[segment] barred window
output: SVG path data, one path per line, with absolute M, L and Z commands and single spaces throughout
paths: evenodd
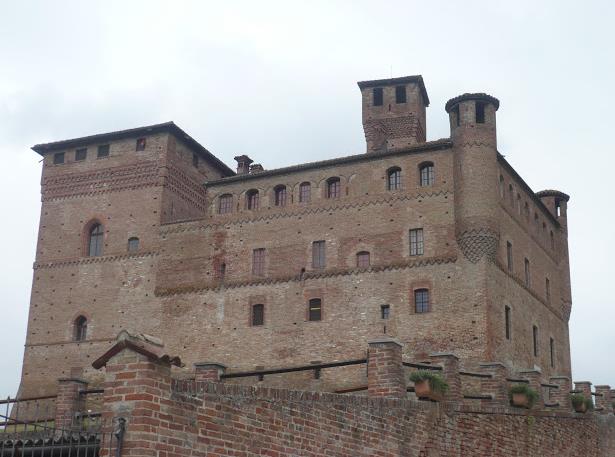
M 373 106 L 382 106 L 383 104 L 383 88 L 374 88 L 373 91 Z
M 302 203 L 309 203 L 311 199 L 311 185 L 309 182 L 305 182 L 300 184 L 299 191 L 299 202 Z
M 218 213 L 220 214 L 224 214 L 231 213 L 233 208 L 232 209 L 233 198 L 231 194 L 225 194 L 219 197 L 218 206 Z
M 410 247 L 410 256 L 416 256 L 424 254 L 424 249 L 423 228 L 413 229 L 409 231 Z
M 287 191 L 286 186 L 282 185 L 280 185 L 276 187 L 274 191 L 275 195 L 275 205 L 278 206 L 285 206 L 287 202 Z
M 136 151 L 143 151 L 145 150 L 146 142 L 146 138 L 140 138 L 136 140 Z
M 388 170 L 387 178 L 387 188 L 389 191 L 393 190 L 397 190 L 401 189 L 401 170 L 399 167 L 395 167 Z
M 53 156 L 53 164 L 57 165 L 58 164 L 62 164 L 64 163 L 65 153 L 63 152 L 58 152 L 60 153 L 55 153 Z
M 78 342 L 85 341 L 87 336 L 87 319 L 83 316 L 78 316 L 74 323 L 74 328 L 73 335 L 74 341 Z
M 356 254 L 356 259 L 357 267 L 362 268 L 366 268 L 370 266 L 370 253 L 366 251 L 361 251 Z
M 87 148 L 80 148 L 75 151 L 75 161 L 82 161 L 86 159 L 87 155 Z
M 140 242 L 138 237 L 132 237 L 128 239 L 128 252 L 135 252 L 139 250 L 139 244 Z
M 251 210 L 255 210 L 259 208 L 259 194 L 258 190 L 254 189 L 249 191 L 246 194 L 246 209 Z
M 308 317 L 309 321 L 318 321 L 322 320 L 322 304 L 321 299 L 315 298 L 317 299 L 310 299 L 308 305 Z
M 110 152 L 110 147 L 107 143 L 106 145 L 99 145 L 97 151 L 97 157 L 99 158 L 108 157 Z
M 434 167 L 433 163 L 429 162 L 421 165 L 420 168 L 420 186 L 430 186 L 434 184 Z
M 325 268 L 326 264 L 325 251 L 325 243 L 324 239 L 319 241 L 314 241 L 312 244 L 312 267 L 316 269 Z
M 336 177 L 327 179 L 326 197 L 332 199 L 339 198 L 341 194 L 341 187 L 340 178 Z
M 89 230 L 88 251 L 88 256 L 98 256 L 102 255 L 103 240 L 104 232 L 102 224 L 96 224 Z
M 253 249 L 252 273 L 253 275 L 260 276 L 264 275 L 265 269 L 265 249 L 263 248 Z
M 414 291 L 415 309 L 415 313 L 425 313 L 430 311 L 429 289 L 418 289 Z
M 253 306 L 252 304 L 252 309 L 251 322 L 252 326 L 260 326 L 264 325 L 264 305 L 262 304 L 254 304 Z

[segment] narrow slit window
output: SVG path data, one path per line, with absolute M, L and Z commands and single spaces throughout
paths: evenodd
M 509 272 L 513 272 L 513 250 L 511 242 L 507 242 L 507 267 Z
M 505 306 L 505 335 L 507 340 L 511 340 L 511 309 L 509 306 Z
M 383 88 L 374 88 L 373 91 L 373 106 L 382 106 L 383 104 Z
M 476 123 L 485 123 L 485 104 L 480 102 L 476 102 Z
M 455 122 L 456 126 L 460 126 L 461 121 L 460 112 L 460 108 L 457 104 L 453 110 L 453 111 L 455 115 Z
M 415 311 L 417 313 L 426 313 L 430 311 L 430 307 L 429 290 L 427 289 L 418 289 L 414 291 Z
M 550 303 L 551 301 L 551 291 L 550 282 L 549 278 L 545 278 L 545 294 L 547 302 Z
M 532 329 L 533 341 L 533 353 L 536 358 L 538 355 L 538 351 L 539 347 L 538 342 L 538 327 L 534 325 Z
M 310 299 L 309 302 L 308 317 L 309 321 L 318 321 L 322 320 L 322 304 L 321 299 Z
M 504 177 L 501 175 L 500 174 L 499 181 L 499 188 L 500 198 L 504 198 L 505 196 L 505 190 Z
M 550 245 L 552 250 L 556 249 L 555 248 L 555 242 L 554 235 L 553 231 L 550 231 Z
M 406 86 L 396 86 L 395 90 L 396 98 L 396 103 L 399 104 L 406 103 L 407 98 L 406 95 Z
M 193 152 L 192 157 L 192 163 L 193 167 L 198 168 L 199 166 L 199 158 L 198 154 Z
M 530 261 L 526 258 L 525 257 L 524 262 L 524 263 L 525 283 L 526 287 L 530 287 L 531 283 L 531 282 Z
M 253 305 L 252 306 L 252 311 L 251 322 L 252 326 L 260 326 L 264 325 L 264 305 L 262 304 L 255 304 Z
M 553 338 L 551 336 L 550 341 L 550 364 L 553 369 L 555 366 L 555 342 Z
M 410 252 L 410 256 L 418 256 L 424 254 L 424 249 L 423 228 L 413 229 L 409 231 Z

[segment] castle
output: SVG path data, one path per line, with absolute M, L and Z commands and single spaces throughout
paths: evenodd
M 121 329 L 162 339 L 169 354 L 180 355 L 187 368 L 209 359 L 225 364 L 227 373 L 297 366 L 365 358 L 368 341 L 385 333 L 403 343 L 404 358 L 421 361 L 436 353 L 455 353 L 464 369 L 477 369 L 482 362 L 501 362 L 511 371 L 540 370 L 544 377 L 571 376 L 568 325 L 571 303 L 567 232 L 567 195 L 557 190 L 533 191 L 498 151 L 496 121 L 499 100 L 483 93 L 464 94 L 448 101 L 445 108 L 450 120 L 450 138 L 426 142 L 426 111 L 430 101 L 421 76 L 359 82 L 367 153 L 269 170 L 238 154 L 235 172 L 172 122 L 33 146 L 43 158 L 42 204 L 20 396 L 55 394 L 57 378 L 80 376 L 96 386 L 103 378 L 91 365 L 114 341 Z M 366 383 L 366 370 L 350 366 L 312 379 L 268 377 L 265 381 L 325 392 L 346 391 Z

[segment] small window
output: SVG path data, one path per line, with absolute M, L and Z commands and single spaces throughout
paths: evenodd
M 525 283 L 526 287 L 530 287 L 531 283 L 530 263 L 530 262 L 526 257 L 524 260 L 525 281 Z
M 256 305 L 252 305 L 252 311 L 251 322 L 252 326 L 260 326 L 264 325 L 264 305 L 262 304 L 254 304 Z
M 370 253 L 366 251 L 362 251 L 358 253 L 357 252 L 356 259 L 357 267 L 362 268 L 368 268 L 370 265 Z
M 231 194 L 225 194 L 221 196 L 220 195 L 218 202 L 218 213 L 221 214 L 225 214 L 230 213 L 232 212 L 232 208 L 233 198 Z
M 529 222 L 530 215 L 530 211 L 528 202 L 525 202 L 524 207 L 524 213 L 525 217 Z
M 507 340 L 511 340 L 511 309 L 509 306 L 505 306 L 505 335 Z
M 413 229 L 409 231 L 410 256 L 414 256 L 423 255 L 424 251 L 423 228 Z
M 476 102 L 476 123 L 485 123 L 485 104 L 480 102 Z
M 499 188 L 500 198 L 504 198 L 505 196 L 505 190 L 504 177 L 501 175 L 500 174 L 499 181 Z
M 395 167 L 388 170 L 387 177 L 387 189 L 390 191 L 395 190 L 399 190 L 401 187 L 401 170 L 399 167 Z
M 286 206 L 287 200 L 287 190 L 286 186 L 282 185 L 276 187 L 274 191 L 275 197 L 275 206 Z
M 103 240 L 104 232 L 102 224 L 96 224 L 89 230 L 88 251 L 88 256 L 98 256 L 102 255 Z
M 259 191 L 254 189 L 249 191 L 246 194 L 246 209 L 251 210 L 255 210 L 259 208 Z
M 550 364 L 553 369 L 555 366 L 555 343 L 553 338 L 551 336 L 550 341 Z
M 74 341 L 79 342 L 85 341 L 87 336 L 87 319 L 83 316 L 79 316 L 74 323 Z
M 54 165 L 63 164 L 64 162 L 65 153 L 63 152 L 58 152 L 60 153 L 55 153 L 53 156 L 53 163 Z
M 555 203 L 555 207 L 556 217 L 558 217 L 558 219 L 561 215 L 561 204 L 560 200 L 556 200 Z
M 553 231 L 550 231 L 550 245 L 552 250 L 556 249 L 555 248 L 555 242 L 554 235 Z
M 538 342 L 538 327 L 534 325 L 532 329 L 533 339 L 533 353 L 536 358 L 538 355 L 538 351 L 539 347 Z
M 453 110 L 453 112 L 455 116 L 455 122 L 456 126 L 460 126 L 461 117 L 460 116 L 460 109 L 459 105 L 456 105 Z
M 97 157 L 99 158 L 108 157 L 110 152 L 110 147 L 107 143 L 106 145 L 99 145 L 97 151 Z
M 406 86 L 396 86 L 395 90 L 396 98 L 396 102 L 397 104 L 406 103 Z
M 420 186 L 430 186 L 434 184 L 434 167 L 433 163 L 425 163 L 420 166 Z
M 258 276 L 263 276 L 265 271 L 265 249 L 263 248 L 253 249 L 252 274 Z
M 430 311 L 429 289 L 418 289 L 414 291 L 415 309 L 415 313 L 426 313 Z
M 381 319 L 389 319 L 390 315 L 390 305 L 386 304 L 385 305 L 381 305 L 380 310 L 381 308 Z
M 128 241 L 128 252 L 135 252 L 139 250 L 139 238 L 137 237 L 130 237 Z
M 549 278 L 545 278 L 545 294 L 547 302 L 551 303 L 551 295 L 550 282 Z
M 87 148 L 79 148 L 81 149 L 77 149 L 75 153 L 75 161 L 82 161 L 86 159 L 87 157 Z
M 199 157 L 197 153 L 195 152 L 193 152 L 192 157 L 192 163 L 193 167 L 198 168 L 199 166 Z
M 341 197 L 341 187 L 340 178 L 336 177 L 328 178 L 327 182 L 326 193 L 326 197 L 330 199 L 335 199 Z
M 325 253 L 325 243 L 324 239 L 319 241 L 314 241 L 312 244 L 312 267 L 315 269 L 320 269 L 325 268 L 326 264 Z
M 309 182 L 305 182 L 300 184 L 299 191 L 299 202 L 302 203 L 309 203 L 311 199 L 311 185 Z
M 508 270 L 509 272 L 513 272 L 513 255 L 512 244 L 509 242 L 507 242 L 507 264 Z
M 511 207 L 514 207 L 514 189 L 511 183 L 509 186 L 509 202 Z
M 146 138 L 140 138 L 136 140 L 136 151 L 143 151 L 145 150 L 146 142 Z
M 523 214 L 522 213 L 521 196 L 518 192 L 517 195 L 517 210 L 519 215 Z
M 322 306 L 321 299 L 310 299 L 309 302 L 308 317 L 309 321 L 318 321 L 322 320 Z
M 383 104 L 383 88 L 374 88 L 373 91 L 373 106 L 382 106 Z

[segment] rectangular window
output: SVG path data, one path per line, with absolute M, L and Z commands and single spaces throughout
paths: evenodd
M 415 313 L 425 313 L 430 311 L 429 293 L 429 289 L 418 289 L 414 291 L 415 307 Z
M 108 157 L 110 152 L 110 147 L 107 143 L 106 145 L 99 145 L 97 151 L 97 157 L 99 158 Z
M 525 283 L 526 287 L 530 287 L 531 283 L 530 267 L 530 263 L 528 259 L 526 257 L 524 260 L 525 281 Z
M 423 255 L 424 251 L 423 229 L 413 229 L 409 231 L 410 243 L 410 256 L 414 256 Z
M 533 333 L 533 352 L 535 357 L 539 356 L 538 355 L 538 327 L 534 325 L 532 329 Z
M 505 306 L 505 331 L 506 339 L 509 340 L 511 339 L 511 309 L 509 306 Z
M 251 320 L 252 326 L 260 326 L 264 325 L 264 305 L 262 304 L 256 304 L 252 306 L 252 316 Z
M 326 242 L 323 240 L 312 242 L 312 268 L 318 269 L 325 268 L 326 264 L 325 253 L 325 243 Z
M 374 88 L 373 91 L 373 106 L 382 106 L 383 104 L 383 88 Z
M 388 305 L 381 305 L 381 319 L 389 319 L 390 315 L 390 305 L 386 304 Z
M 485 105 L 484 103 L 476 102 L 476 123 L 485 123 Z
M 511 272 L 513 271 L 513 257 L 512 244 L 509 242 L 507 242 L 507 263 L 508 271 Z
M 62 164 L 64 163 L 64 159 L 65 153 L 63 152 L 58 152 L 60 153 L 55 153 L 53 157 L 53 164 L 57 165 L 58 164 Z
M 366 251 L 362 251 L 362 252 L 357 253 L 357 267 L 362 268 L 368 268 L 370 265 L 370 253 Z
M 396 103 L 398 104 L 402 103 L 406 103 L 406 87 L 404 86 L 396 86 L 395 90 L 396 96 Z
M 136 140 L 136 151 L 144 151 L 145 149 L 146 143 L 146 139 L 144 138 L 140 138 Z
M 307 183 L 303 183 L 300 185 L 299 194 L 299 202 L 304 203 L 309 203 L 311 198 L 311 187 L 310 183 L 305 182 Z
M 320 299 L 310 299 L 309 304 L 308 315 L 309 321 L 320 321 L 322 318 L 322 305 Z
M 232 207 L 233 199 L 232 195 L 228 194 L 220 196 L 218 210 L 219 214 L 227 214 L 232 212 Z
M 552 338 L 550 338 L 550 364 L 553 369 L 555 366 L 555 346 L 554 339 Z
M 81 149 L 77 149 L 75 153 L 75 161 L 82 161 L 86 159 L 87 157 L 87 148 L 79 148 Z
M 550 281 L 548 278 L 545 278 L 545 293 L 547 302 L 550 302 L 551 300 Z
M 265 269 L 265 248 L 253 249 L 252 270 L 252 274 L 258 276 L 264 275 Z

